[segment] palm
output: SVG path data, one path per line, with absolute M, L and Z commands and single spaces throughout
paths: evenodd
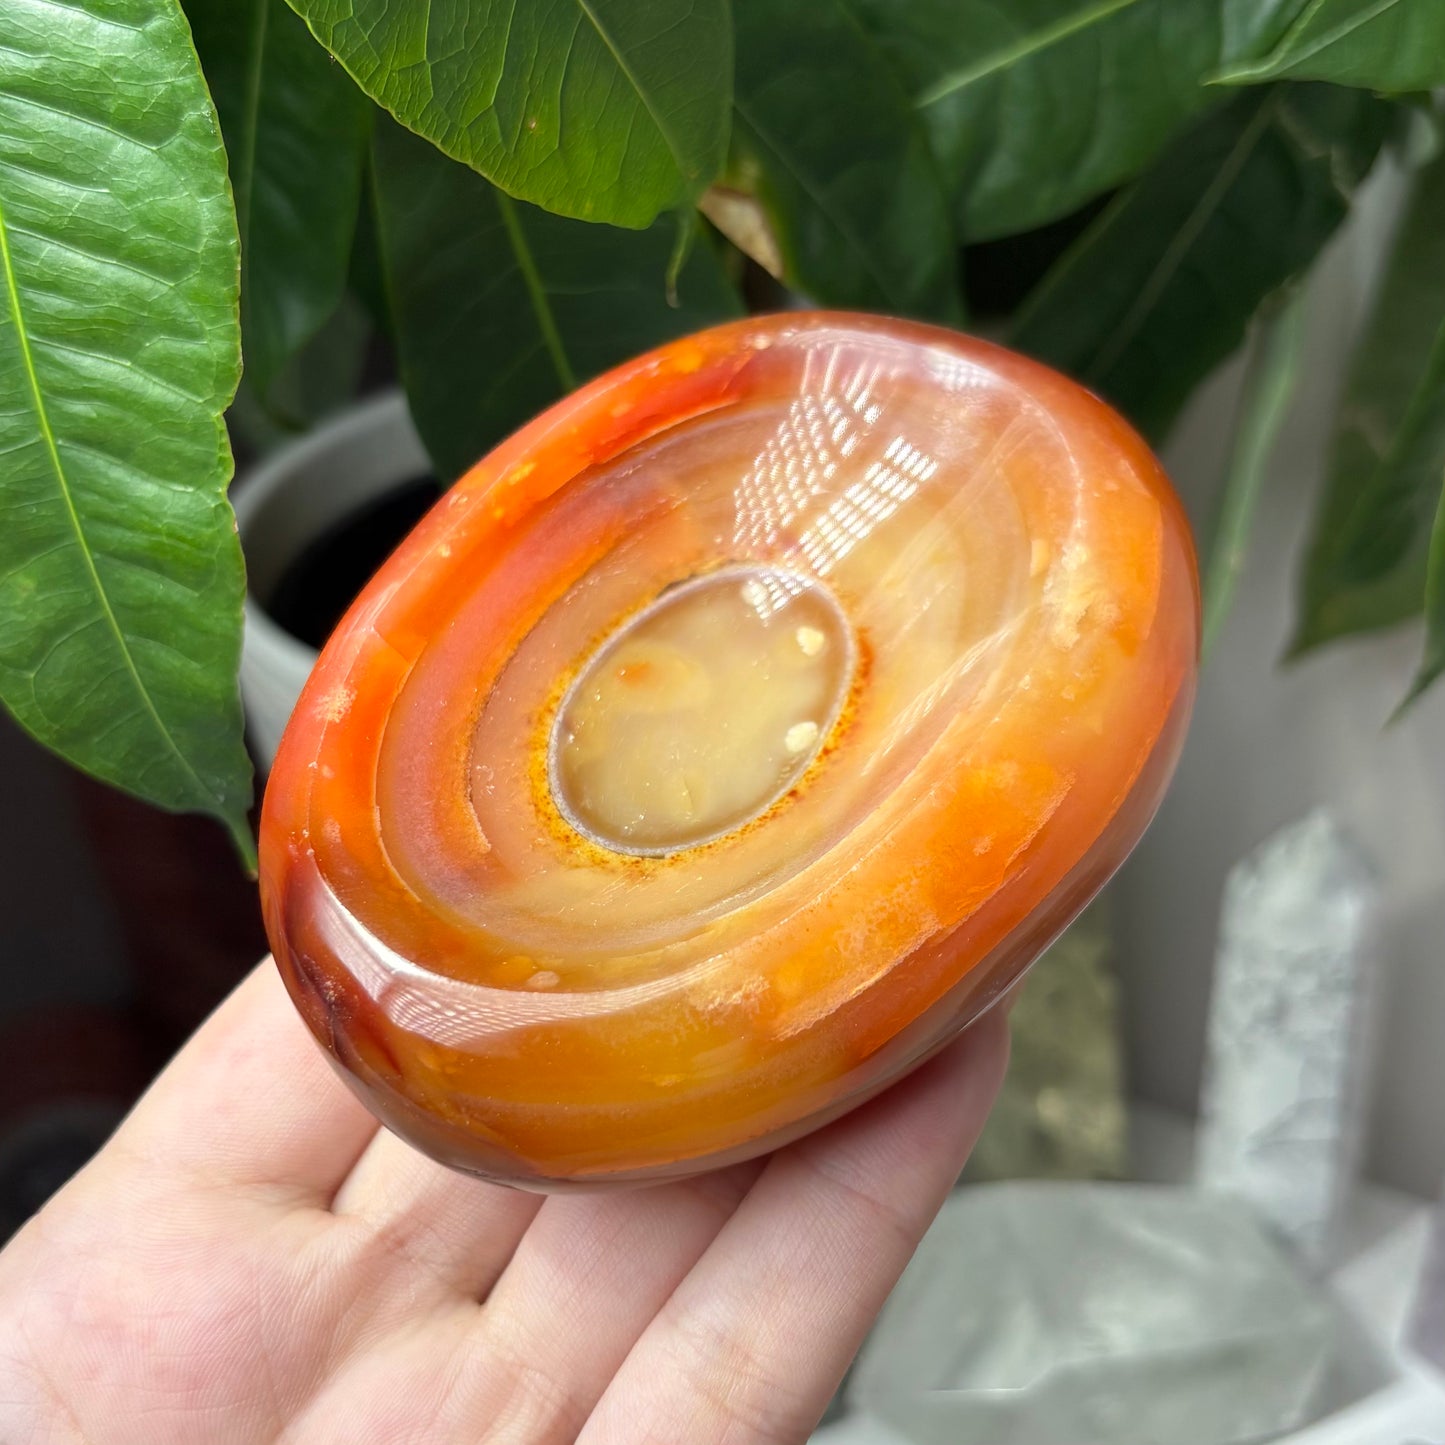
M 881 1101 L 770 1159 L 655 1190 L 541 1198 L 470 1180 L 432 1164 L 377 1126 L 327 1069 L 266 965 L 250 978 L 179 1057 L 105 1151 L 0 1255 L 0 1440 L 26 1445 L 448 1445 L 458 1442 L 702 1445 L 803 1440 L 976 1137 L 1003 1068 L 1005 1030 L 995 1018 Z

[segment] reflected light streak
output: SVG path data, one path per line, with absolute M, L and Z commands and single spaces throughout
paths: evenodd
M 805 532 L 799 542 L 803 553 L 819 575 L 825 576 L 937 473 L 939 462 L 897 435 L 886 446 L 883 459 L 869 464 L 860 481 L 847 488 Z
M 733 541 L 739 557 L 767 556 L 789 542 L 788 531 L 808 509 L 810 501 L 825 491 L 842 463 L 853 458 L 885 410 L 877 391 L 897 374 L 897 367 L 876 359 L 847 361 L 843 348 L 834 348 L 824 357 L 814 353 L 805 360 L 799 393 L 735 490 Z
M 557 1019 L 611 1015 L 699 985 L 724 965 L 721 959 L 707 957 L 671 976 L 616 989 L 536 992 L 494 988 L 429 971 L 388 946 L 344 907 L 329 885 L 318 876 L 313 885 L 318 892 L 315 923 L 327 948 L 392 1024 L 449 1047 L 465 1047 L 514 1030 L 553 1024 Z
M 926 354 L 924 364 L 928 373 L 946 389 L 955 392 L 979 389 L 992 389 L 997 387 L 999 379 L 975 362 L 942 349 L 930 348 Z

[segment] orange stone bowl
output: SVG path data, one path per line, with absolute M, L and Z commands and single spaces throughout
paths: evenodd
M 265 795 L 260 880 L 267 928 L 286 984 L 311 1031 L 384 1124 L 438 1160 L 481 1176 L 534 1189 L 677 1178 L 770 1150 L 850 1110 L 920 1063 L 992 1005 L 1120 864 L 1152 816 L 1177 758 L 1194 689 L 1199 617 L 1196 565 L 1182 509 L 1149 449 L 1111 409 L 1060 375 L 1003 349 L 944 330 L 862 316 L 811 313 L 744 320 L 669 345 L 582 387 L 480 461 L 420 524 L 359 597 L 324 650 L 287 730 Z

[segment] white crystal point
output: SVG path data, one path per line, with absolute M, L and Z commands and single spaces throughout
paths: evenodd
M 1236 1445 L 1276 1438 L 1341 1406 L 1350 1336 L 1325 1288 L 1311 1281 L 1242 1204 L 1189 1190 L 1136 1185 L 1030 1182 L 968 1186 L 952 1195 L 902 1278 L 862 1354 L 848 1390 L 848 1403 L 921 1445 Z M 1361 1392 L 1379 1384 L 1373 1377 L 1353 1382 Z
M 1303 952 L 1344 932 L 1358 934 L 1363 913 L 1375 905 L 1378 890 L 1376 872 L 1360 845 L 1326 808 L 1318 808 L 1274 834 L 1232 869 L 1225 887 L 1223 925 L 1226 935 L 1240 929 L 1251 946 L 1272 947 L 1284 952 Z
M 1431 1221 L 1429 1235 L 1408 1331 L 1408 1342 L 1411 1349 L 1445 1374 L 1445 1188 L 1442 1194 Z
M 1379 891 L 1373 868 L 1359 846 L 1328 812 L 1319 809 L 1276 834 L 1234 868 L 1226 884 L 1209 1020 L 1198 1165 L 1200 1185 L 1241 1196 L 1306 1253 L 1317 1257 L 1324 1247 L 1356 1164 L 1364 1058 L 1369 1028 L 1368 973 Z

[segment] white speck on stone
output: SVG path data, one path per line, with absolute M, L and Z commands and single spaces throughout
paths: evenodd
M 538 990 L 544 990 L 554 988 L 560 981 L 560 975 L 554 971 L 548 970 L 539 970 L 531 975 L 526 981 L 524 986 L 529 989 Z
M 796 629 L 795 636 L 798 647 L 806 656 L 811 657 L 817 656 L 823 649 L 826 643 L 826 636 L 820 629 L 809 626 L 801 626 Z
M 327 721 L 339 722 L 346 716 L 355 700 L 355 690 L 345 684 L 335 687 L 323 700 L 321 710 Z
M 789 728 L 785 736 L 785 745 L 788 752 L 795 755 L 801 754 L 815 743 L 819 734 L 818 724 L 811 720 L 796 723 Z

